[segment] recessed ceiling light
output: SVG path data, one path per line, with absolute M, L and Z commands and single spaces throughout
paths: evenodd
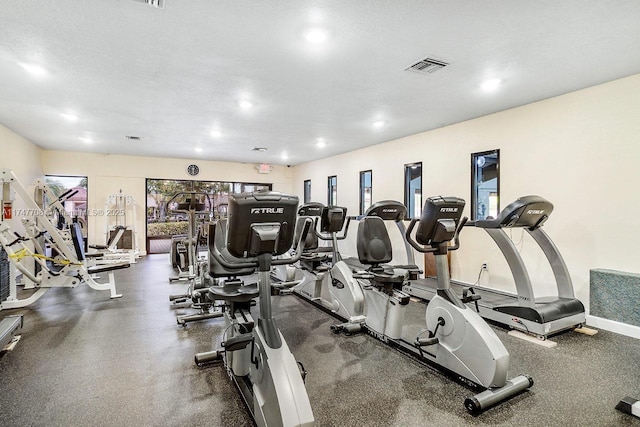
M 239 103 L 239 105 L 241 108 L 246 110 L 251 108 L 253 105 L 253 103 L 247 100 L 241 100 Z
M 91 138 L 87 137 L 80 137 L 79 140 L 85 143 L 89 144 L 93 142 L 93 140 Z
M 220 138 L 222 135 L 221 131 L 214 129 L 215 130 L 211 130 L 210 135 L 214 138 Z
M 195 147 L 194 149 L 196 152 L 200 153 L 204 150 L 200 147 Z
M 20 66 L 24 69 L 30 74 L 36 77 L 41 77 L 47 74 L 47 70 L 42 67 L 38 65 L 33 64 L 19 63 Z
M 74 122 L 78 120 L 78 116 L 72 113 L 68 112 L 66 113 L 61 113 L 60 116 L 67 120 L 71 122 Z
M 316 146 L 319 148 L 324 148 L 326 145 L 326 140 L 325 142 L 324 138 L 318 138 L 317 141 Z
M 327 32 L 320 28 L 312 28 L 307 31 L 304 36 L 307 41 L 311 43 L 317 44 L 322 43 L 327 40 L 328 36 Z
M 492 79 L 489 79 L 484 81 L 481 86 L 483 90 L 487 91 L 491 91 L 495 90 L 499 87 L 503 80 L 496 78 Z
M 283 160 L 287 160 L 288 159 L 288 155 L 285 151 L 284 153 L 282 153 L 281 157 Z
M 374 121 L 373 125 L 375 128 L 379 128 L 383 127 L 386 123 L 386 122 L 382 120 L 379 120 L 375 122 Z

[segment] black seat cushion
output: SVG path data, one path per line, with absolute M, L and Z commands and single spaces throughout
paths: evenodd
M 392 248 L 390 239 L 385 225 L 383 220 L 377 217 L 365 217 L 360 223 L 358 227 L 357 242 L 357 248 L 359 260 L 362 264 L 377 265 L 390 262 L 392 259 Z
M 210 300 L 222 300 L 230 302 L 246 302 L 251 300 L 259 295 L 258 284 L 244 285 L 239 283 L 225 284 L 221 286 L 211 286 L 208 291 Z

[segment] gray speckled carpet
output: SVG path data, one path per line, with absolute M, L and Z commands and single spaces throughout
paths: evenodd
M 213 319 L 178 327 L 175 316 L 193 311 L 187 307 L 171 307 L 167 295 L 179 293 L 186 285 L 167 283 L 171 271 L 167 255 L 145 257 L 129 269 L 116 272 L 121 299 L 110 300 L 107 293 L 94 291 L 83 285 L 75 289 L 52 289 L 30 308 L 0 312 L 0 316 L 21 312 L 26 318 L 21 340 L 14 351 L 0 356 L 0 426 L 158 426 L 251 426 L 251 419 L 231 380 L 221 366 L 197 367 L 192 360 L 195 353 L 217 347 L 224 329 L 224 319 Z M 334 335 L 328 329 L 335 319 L 294 296 L 272 297 L 275 316 L 291 349 L 308 371 L 307 389 L 319 426 L 453 426 L 468 425 L 541 426 L 613 426 L 640 425 L 640 421 L 615 411 L 615 403 L 625 395 L 640 397 L 640 341 L 603 331 L 592 337 L 570 332 L 553 338 L 559 345 L 551 350 L 508 336 L 507 331 L 495 328 L 511 355 L 511 377 L 525 372 L 536 380 L 532 389 L 475 418 L 468 414 L 462 405 L 470 390 L 425 367 L 371 337 Z M 424 304 L 411 302 L 407 328 L 415 330 L 424 322 Z

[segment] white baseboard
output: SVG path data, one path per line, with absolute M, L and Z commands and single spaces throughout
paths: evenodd
M 587 315 L 586 320 L 587 325 L 631 337 L 635 338 L 640 339 L 640 327 L 612 320 L 601 318 L 595 316 Z

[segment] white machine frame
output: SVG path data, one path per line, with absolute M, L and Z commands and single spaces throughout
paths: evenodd
M 29 195 L 12 171 L 8 169 L 0 169 L 0 185 L 2 185 L 2 199 L 3 207 L 12 207 L 14 191 L 21 199 L 27 212 L 32 213 L 34 218 L 23 218 L 22 222 L 26 231 L 26 236 L 21 236 L 10 224 L 17 219 L 6 217 L 4 210 L 0 220 L 0 243 L 7 253 L 12 265 L 20 272 L 25 280 L 25 289 L 36 288 L 38 289 L 28 297 L 21 300 L 18 295 L 16 279 L 10 280 L 10 296 L 0 304 L 0 310 L 25 307 L 35 302 L 51 287 L 74 287 L 83 282 L 95 290 L 108 290 L 111 298 L 118 298 L 123 295 L 116 293 L 114 271 L 125 265 L 101 267 L 90 269 L 83 259 L 79 259 L 76 250 L 68 239 L 61 235 L 58 229 L 49 221 L 44 212 Z M 46 256 L 44 248 L 38 240 L 46 235 L 47 242 L 59 255 L 52 261 L 61 266 L 58 271 L 51 270 L 46 262 L 53 260 Z M 26 258 L 32 258 L 40 267 L 40 271 L 36 273 L 21 261 Z M 107 271 L 109 279 L 107 283 L 98 283 L 91 275 Z

